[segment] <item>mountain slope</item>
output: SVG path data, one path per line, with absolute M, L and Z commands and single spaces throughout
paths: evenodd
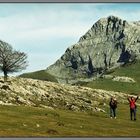
M 106 73 L 101 77 L 96 80 L 95 80 L 88 82 L 79 82 L 75 84 L 78 85 L 89 87 L 95 89 L 93 88 L 99 89 L 110 90 L 119 92 L 119 91 L 121 92 L 137 94 L 139 95 L 140 93 L 140 77 L 139 79 L 140 71 L 140 61 L 138 61 L 132 64 L 128 64 L 113 70 L 109 71 Z
M 0 89 L 1 87 L 0 94 L 0 104 L 7 105 L 20 105 L 37 106 L 47 108 L 57 108 L 76 111 L 103 111 L 102 109 L 104 105 L 105 101 L 107 104 L 111 96 L 116 96 L 120 101 L 121 102 L 127 102 L 126 98 L 127 94 L 119 92 L 108 91 L 97 89 L 93 89 L 85 87 L 77 86 L 70 86 L 56 83 L 39 80 L 35 80 L 27 78 L 16 78 L 12 77 L 14 78 L 9 78 L 9 80 L 7 83 L 3 83 L 1 79 L 0 82 Z
M 78 81 L 79 79 L 83 80 L 100 76 L 100 75 L 106 71 L 106 70 L 115 68 L 126 63 L 135 61 L 135 59 L 139 59 L 140 57 L 140 22 L 128 22 L 117 17 L 113 16 L 108 16 L 110 17 L 100 19 L 100 20 L 96 22 L 88 32 L 80 38 L 78 42 L 67 49 L 65 53 L 60 59 L 56 61 L 56 63 L 47 68 L 47 72 L 55 76 L 59 82 L 66 83 L 74 83 Z
M 48 73 L 44 70 L 41 70 L 39 71 L 28 73 L 21 74 L 19 77 L 25 78 L 29 78 L 41 80 L 54 82 L 58 82 L 55 77 Z

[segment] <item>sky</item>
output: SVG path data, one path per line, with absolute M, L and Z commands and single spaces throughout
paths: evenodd
M 20 73 L 31 72 L 44 69 L 56 62 L 56 60 L 60 58 L 65 52 L 67 48 L 74 44 L 78 42 L 79 38 L 87 32 L 91 28 L 93 24 L 101 18 L 107 17 L 113 15 L 121 18 L 128 21 L 140 21 L 140 3 L 10 3 L 0 3 L 0 40 L 4 41 L 12 45 L 14 49 L 23 52 L 27 53 L 28 57 L 28 67 Z

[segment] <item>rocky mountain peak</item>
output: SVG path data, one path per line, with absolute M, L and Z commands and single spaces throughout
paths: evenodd
M 86 40 L 84 39 L 89 39 L 95 36 L 96 35 L 100 34 L 102 32 L 106 34 L 107 35 L 114 33 L 115 33 L 121 30 L 122 32 L 127 24 L 128 25 L 129 24 L 125 21 L 127 20 L 123 20 L 115 16 L 110 16 L 106 18 L 102 18 L 97 21 L 91 28 L 87 33 L 80 38 L 79 42 Z
M 100 19 L 81 37 L 77 43 L 71 46 L 67 49 L 65 53 L 56 63 L 51 66 L 47 68 L 47 72 L 53 75 L 57 78 L 59 82 L 69 83 L 73 83 L 78 81 L 79 80 L 88 80 L 93 78 L 98 77 L 108 70 L 123 65 L 123 64 L 135 61 L 135 59 L 140 59 L 140 31 L 139 22 L 128 22 L 115 16 L 108 16 L 110 17 Z

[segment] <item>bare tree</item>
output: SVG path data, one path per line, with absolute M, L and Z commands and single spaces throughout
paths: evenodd
M 3 72 L 4 76 L 4 82 L 7 81 L 8 73 L 18 72 L 22 70 L 26 69 L 27 65 L 27 56 L 24 52 L 20 52 L 15 50 L 13 50 L 12 46 L 5 42 L 1 41 L 0 42 L 0 70 Z

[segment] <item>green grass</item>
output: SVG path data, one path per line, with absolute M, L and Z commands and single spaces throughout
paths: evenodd
M 119 104 L 117 111 L 117 119 L 110 119 L 109 116 L 109 109 L 107 106 L 106 109 L 107 113 L 96 112 L 88 113 L 80 112 L 76 112 L 60 110 L 52 110 L 39 108 L 35 107 L 15 106 L 0 106 L 0 137 L 4 136 L 9 137 L 13 136 L 26 137 L 34 136 L 37 137 L 74 137 L 72 136 L 77 137 L 77 136 L 82 137 L 87 137 L 92 136 L 90 137 L 105 136 L 111 137 L 118 136 L 140 136 L 140 121 L 139 117 L 137 121 L 130 121 L 129 114 L 129 107 L 127 103 L 127 105 Z M 137 117 L 140 116 L 140 112 L 138 107 Z M 39 127 L 36 126 L 39 125 Z
M 128 93 L 139 94 L 140 92 L 140 61 L 139 61 L 134 64 L 129 65 L 121 67 L 112 71 L 113 72 L 108 74 L 118 76 L 124 76 L 133 78 L 136 82 L 137 83 L 129 83 L 113 81 L 110 79 L 104 79 L 100 78 L 97 80 L 87 83 L 82 83 L 83 86 L 85 86 L 93 88 L 108 90 L 118 91 Z
M 48 73 L 44 70 L 41 70 L 39 71 L 28 73 L 23 74 L 18 77 L 26 78 L 29 78 L 41 80 L 54 82 L 58 82 L 55 77 Z
M 119 68 L 115 70 L 112 74 L 113 75 L 125 76 L 134 78 L 137 82 L 140 82 L 140 76 L 139 78 L 140 74 L 140 61 L 138 61 L 134 64 L 130 64 Z
M 99 79 L 95 81 L 94 81 L 84 84 L 84 86 L 85 86 L 97 89 L 101 89 L 113 91 L 119 92 L 132 93 L 137 95 L 138 93 L 139 95 L 140 89 L 140 84 L 138 83 L 127 83 L 114 81 L 107 79 Z

